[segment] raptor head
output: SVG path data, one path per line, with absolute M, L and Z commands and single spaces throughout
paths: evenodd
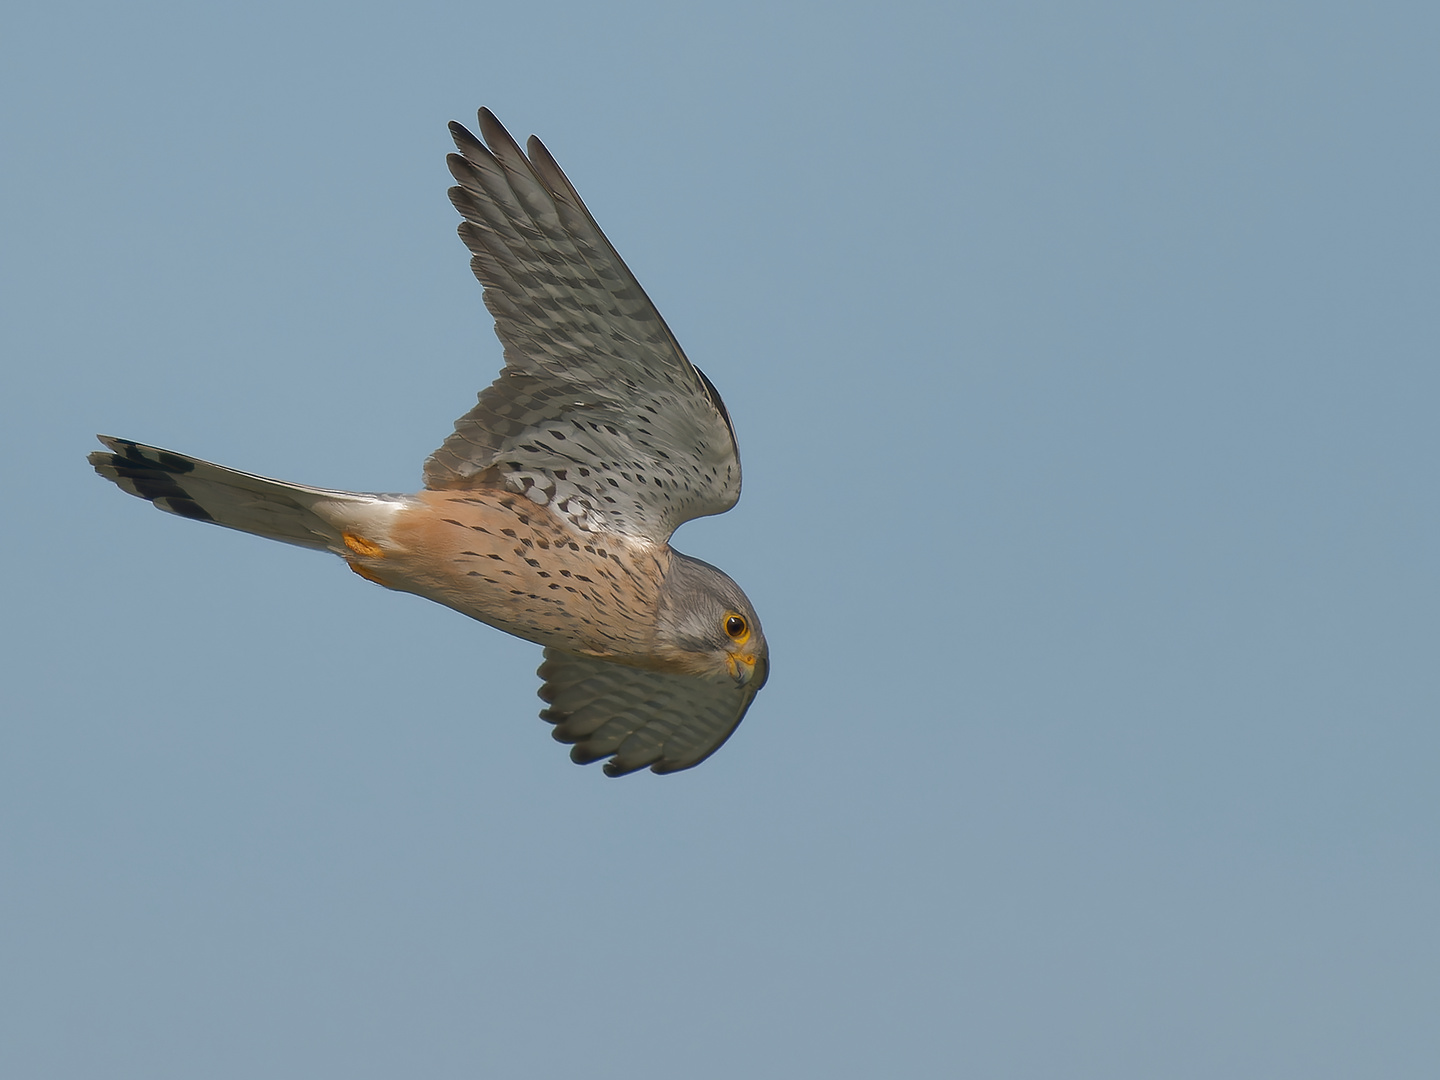
M 661 588 L 656 646 L 669 668 L 717 681 L 727 678 L 753 696 L 764 685 L 769 673 L 768 647 L 760 621 L 746 595 L 728 575 L 704 561 L 675 552 Z

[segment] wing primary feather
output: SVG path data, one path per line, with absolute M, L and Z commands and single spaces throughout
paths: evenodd
M 543 143 L 532 136 L 523 150 L 487 108 L 478 113 L 479 136 L 455 122 L 449 127 L 457 152 L 446 158 L 456 182 L 449 196 L 463 220 L 458 229 L 504 348 L 505 369 L 425 464 L 426 487 L 457 490 L 481 484 L 522 484 L 543 473 L 557 501 L 574 507 L 573 522 L 588 530 L 613 530 L 663 543 L 683 520 L 730 509 L 740 494 L 740 467 L 732 423 L 713 386 L 688 360 L 665 322 Z M 618 492 L 565 476 L 580 464 L 626 485 Z M 546 432 L 562 429 L 572 441 L 562 453 Z M 644 477 L 666 474 L 665 485 L 650 484 Z
M 538 672 L 543 682 L 538 695 L 548 704 L 540 716 L 554 725 L 553 738 L 572 745 L 571 759 L 581 765 L 608 758 L 603 771 L 617 777 L 647 767 L 658 773 L 676 772 L 697 765 L 722 745 L 743 719 L 758 686 L 737 691 L 733 686 L 672 674 L 635 668 L 548 648 Z

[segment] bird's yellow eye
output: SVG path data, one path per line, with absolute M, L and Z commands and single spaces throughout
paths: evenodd
M 726 635 L 737 644 L 743 644 L 751 634 L 748 623 L 744 617 L 731 611 L 725 618 L 723 625 Z

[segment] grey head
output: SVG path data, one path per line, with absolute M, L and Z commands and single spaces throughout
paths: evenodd
M 656 647 L 672 668 L 712 680 L 728 679 L 752 697 L 764 685 L 769 673 L 768 647 L 760 621 L 746 595 L 729 576 L 709 563 L 672 551 L 672 561 L 662 585 L 656 632 Z

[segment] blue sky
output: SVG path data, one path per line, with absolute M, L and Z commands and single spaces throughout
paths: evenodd
M 1437 241 L 1437 14 L 1421 4 L 1286 4 L 326 5 L 17 4 L 0 17 L 0 282 L 7 551 L 0 577 L 0 1073 L 23 1078 L 232 1077 L 1429 1077 L 1440 1054 L 1440 792 Z M 83 462 L 98 430 L 299 482 L 364 490 L 414 490 L 422 463 L 502 362 L 445 194 L 446 125 L 481 106 L 545 140 L 733 415 L 747 472 L 736 510 L 684 526 L 675 544 L 731 572 L 758 607 L 772 648 L 773 677 L 734 739 L 697 771 L 614 781 L 570 764 L 536 715 L 539 648 L 356 578 L 337 560 L 161 515 L 99 481 Z

